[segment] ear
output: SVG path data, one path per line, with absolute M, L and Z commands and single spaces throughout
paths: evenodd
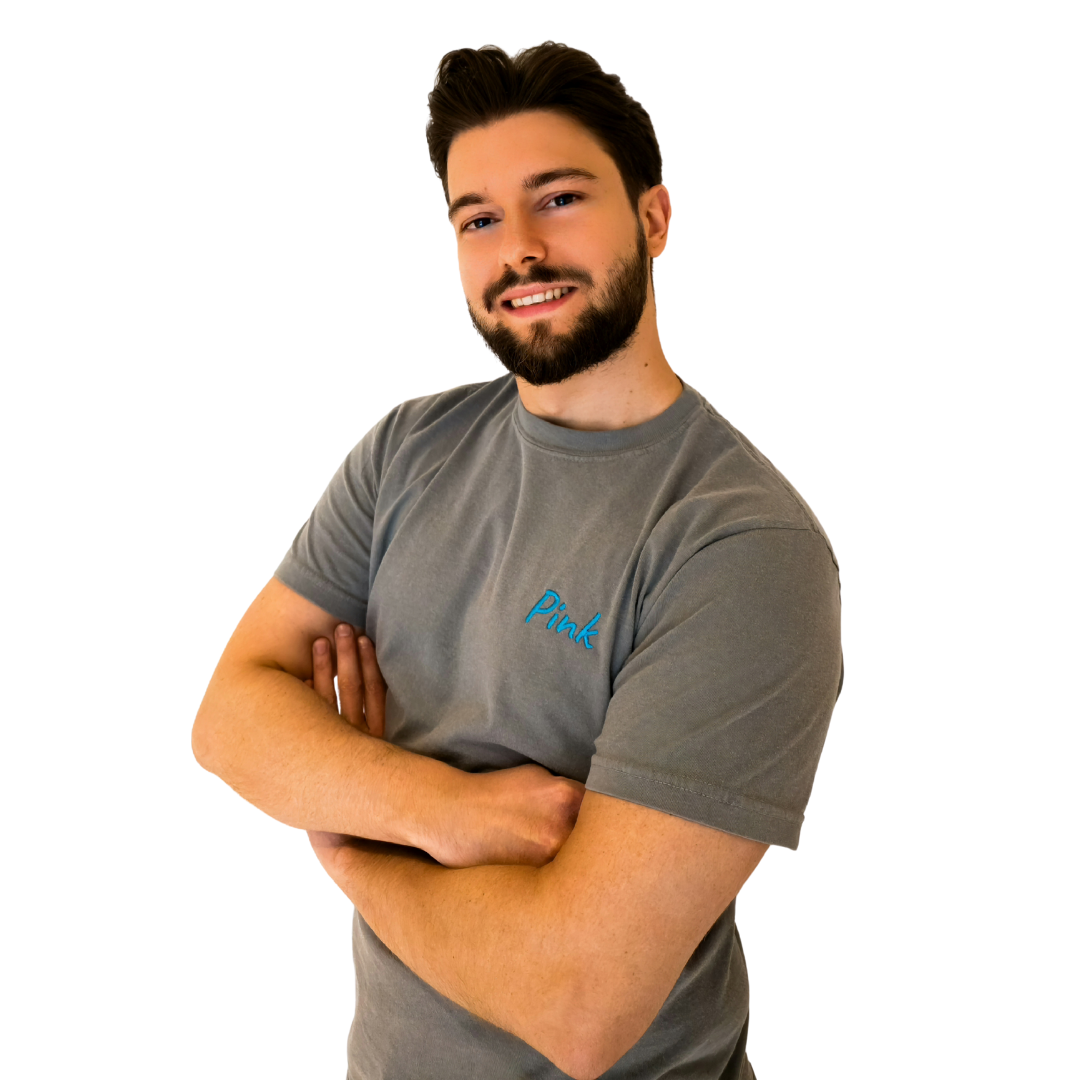
M 672 210 L 669 193 L 664 185 L 658 184 L 642 194 L 639 200 L 639 213 L 645 233 L 650 258 L 662 253 L 666 246 Z

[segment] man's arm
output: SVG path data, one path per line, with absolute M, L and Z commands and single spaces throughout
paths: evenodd
M 534 765 L 475 775 L 389 744 L 367 732 L 359 701 L 366 699 L 375 730 L 381 734 L 379 695 L 370 693 L 378 676 L 372 651 L 364 657 L 369 676 L 365 693 L 353 630 L 274 579 L 258 596 L 230 639 L 207 690 L 193 728 L 192 747 L 198 762 L 255 805 L 281 822 L 300 828 L 326 830 L 422 848 L 442 862 L 459 867 L 494 861 L 540 864 L 551 858 L 573 826 L 583 786 Z M 345 675 L 342 694 L 345 716 L 303 681 L 314 678 L 313 644 L 324 639 L 333 642 L 340 676 Z
M 311 839 L 321 862 L 379 938 L 418 976 L 462 1007 L 523 1039 L 576 1080 L 591 1080 L 607 1070 L 640 1039 L 659 1011 L 697 945 L 733 899 L 766 850 L 765 845 L 605 795 L 587 791 L 573 832 L 555 859 L 544 867 L 490 866 L 456 869 L 425 865 L 377 847 L 317 833 Z

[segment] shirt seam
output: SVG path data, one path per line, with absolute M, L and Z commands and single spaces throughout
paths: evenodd
M 283 566 L 296 570 L 302 575 L 309 577 L 316 583 L 325 587 L 340 598 L 365 609 L 367 602 L 347 592 L 338 585 L 299 559 L 295 554 L 290 552 L 286 556 Z
M 688 414 L 676 427 L 646 443 L 617 450 L 572 450 L 564 448 L 553 447 L 537 440 L 523 429 L 515 408 L 513 415 L 513 423 L 521 439 L 542 452 L 578 460 L 598 461 L 611 459 L 633 454 L 642 454 L 648 452 L 680 433 L 695 419 L 695 413 L 702 407 L 700 402 L 696 402 Z
M 749 813 L 757 814 L 763 817 L 797 825 L 801 823 L 803 815 L 791 813 L 762 805 L 729 792 L 714 795 L 699 791 L 668 781 L 661 780 L 614 764 L 609 765 L 595 759 L 592 764 L 592 768 L 598 768 L 616 772 L 687 794 L 718 802 Z
M 766 469 L 786 491 L 800 512 L 806 523 L 805 528 L 819 535 L 825 542 L 834 566 L 839 570 L 838 562 L 830 541 L 818 524 L 814 520 L 813 514 L 809 511 L 802 498 L 788 479 L 739 431 L 729 424 L 727 425 L 745 453 L 756 461 L 758 465 Z M 713 410 L 712 414 L 723 423 L 728 423 Z
M 709 541 L 696 550 L 678 568 L 652 600 L 648 615 L 638 621 L 634 633 L 635 649 L 639 637 L 643 631 L 646 623 L 653 615 L 665 594 L 690 563 L 700 554 L 716 545 L 735 538 L 762 531 L 781 531 L 806 532 L 817 538 L 824 546 L 832 564 L 838 570 L 835 558 L 827 540 L 821 532 L 809 523 L 805 525 L 756 525 L 733 532 Z

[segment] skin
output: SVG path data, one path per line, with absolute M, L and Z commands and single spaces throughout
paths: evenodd
M 731 902 L 767 849 L 765 845 L 600 794 L 586 792 L 576 828 L 553 861 L 540 867 L 493 865 L 454 871 L 418 861 L 412 853 L 333 832 L 308 832 L 317 859 L 383 943 L 422 979 L 464 1008 L 525 1040 L 575 1080 L 596 1080 L 644 1035 L 702 937 Z M 364 725 L 361 665 L 352 663 L 337 676 L 343 714 L 354 727 Z M 329 707 L 335 707 L 333 676 L 317 641 L 312 686 Z M 339 626 L 337 643 L 340 656 L 353 629 Z M 367 671 L 373 671 L 374 653 L 366 642 Z
M 554 856 L 573 828 L 584 787 L 534 764 L 473 775 L 373 737 L 382 727 L 382 694 L 371 695 L 382 678 L 373 672 L 365 687 L 372 709 L 364 723 L 350 723 L 307 685 L 320 654 L 312 654 L 315 641 L 325 640 L 328 659 L 350 673 L 350 627 L 272 578 L 248 609 L 224 650 L 200 706 L 191 735 L 195 759 L 259 809 L 291 827 L 348 834 L 420 849 L 445 866 L 464 867 L 495 862 L 540 865 Z
M 553 860 L 541 866 L 480 866 L 452 872 L 340 834 L 313 831 L 309 836 L 319 861 L 384 943 L 419 976 L 456 1003 L 533 1045 L 570 1076 L 586 1080 L 604 1073 L 646 1032 L 700 940 L 727 907 L 766 851 L 766 845 L 594 792 L 585 792 L 574 829 Z M 590 291 L 583 286 L 552 312 L 513 314 L 489 298 L 492 285 L 508 267 L 525 276 L 536 261 L 585 267 L 601 289 L 612 264 L 632 251 L 638 214 L 652 255 L 662 253 L 671 214 L 667 190 L 657 185 L 631 206 L 613 161 L 583 128 L 553 113 L 529 113 L 458 136 L 449 153 L 449 187 L 463 287 L 477 317 L 500 320 L 525 335 L 531 318 L 550 318 L 556 332 L 566 330 Z M 627 348 L 606 364 L 549 387 L 517 381 L 524 406 L 549 421 L 584 430 L 604 430 L 645 422 L 671 405 L 683 388 L 660 350 L 651 287 L 640 329 Z M 533 190 L 526 178 L 570 166 L 586 170 L 596 179 L 561 179 Z M 325 673 L 313 686 L 330 705 L 334 696 Z M 346 692 L 355 703 L 364 695 L 354 687 Z M 462 195 L 471 203 L 453 210 Z
M 196 718 L 192 742 L 197 759 L 251 802 L 287 824 L 306 829 L 319 861 L 383 942 L 414 972 L 447 998 L 526 1041 L 576 1080 L 598 1077 L 633 1046 L 656 1016 L 696 946 L 733 899 L 766 850 L 765 845 L 594 792 L 533 764 L 474 776 L 383 741 L 384 688 L 370 641 L 275 580 L 270 582 L 249 609 L 226 648 Z M 539 263 L 585 269 L 601 290 L 614 263 L 632 253 L 640 220 L 652 256 L 664 251 L 671 211 L 667 190 L 657 185 L 631 204 L 614 163 L 587 131 L 560 115 L 530 112 L 459 136 L 449 150 L 450 203 L 470 197 L 452 216 L 465 295 L 480 317 L 504 321 L 525 336 L 530 318 L 547 318 L 558 333 L 571 325 L 589 289 L 583 286 L 555 308 L 516 316 L 485 301 L 485 292 L 509 270 L 522 276 Z M 518 382 L 524 407 L 553 423 L 585 430 L 605 430 L 643 423 L 671 406 L 683 389 L 660 350 L 651 286 L 641 326 L 626 348 L 603 365 L 548 387 Z M 570 167 L 592 175 L 532 186 L 529 177 Z M 329 681 L 336 670 L 342 713 Z
M 451 207 L 464 196 L 479 195 L 482 201 L 461 207 L 450 216 L 456 235 L 460 275 L 466 298 L 478 320 L 506 325 L 520 338 L 527 339 L 531 320 L 549 318 L 553 331 L 565 333 L 591 295 L 605 286 L 613 261 L 633 255 L 636 238 L 635 216 L 642 223 L 650 256 L 659 256 L 666 246 L 671 215 L 670 194 L 662 184 L 647 190 L 633 207 L 614 161 L 584 127 L 559 114 L 537 110 L 460 134 L 452 143 L 447 160 Z M 665 359 L 658 332 L 652 281 L 638 331 L 627 347 L 604 364 L 555 385 L 534 386 L 519 377 L 518 390 L 525 409 L 553 423 L 582 430 L 607 430 L 638 425 L 665 411 L 679 396 L 683 386 Z M 498 304 L 489 312 L 483 294 L 509 268 L 524 276 L 538 262 L 558 266 L 583 266 L 594 279 L 594 286 L 580 286 L 549 315 L 527 308 L 511 313 Z M 522 183 L 526 178 L 568 168 L 583 169 L 595 178 L 567 177 L 530 189 Z

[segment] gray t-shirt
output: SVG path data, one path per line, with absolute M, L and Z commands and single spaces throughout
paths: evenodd
M 525 410 L 510 376 L 404 403 L 381 420 L 348 455 L 276 572 L 280 581 L 338 618 L 367 628 L 389 688 L 385 736 L 396 745 L 475 772 L 535 762 L 594 790 L 758 841 L 794 848 L 841 678 L 839 579 L 830 544 L 813 514 L 776 468 L 689 386 L 668 410 L 639 427 L 587 433 L 552 425 Z M 349 1042 L 349 1076 L 355 1080 L 462 1080 L 566 1076 L 533 1048 L 443 997 L 404 966 L 357 915 L 353 930 L 358 1004 Z M 744 1049 L 749 990 L 732 904 L 704 937 L 651 1027 L 605 1078 L 750 1077 Z

